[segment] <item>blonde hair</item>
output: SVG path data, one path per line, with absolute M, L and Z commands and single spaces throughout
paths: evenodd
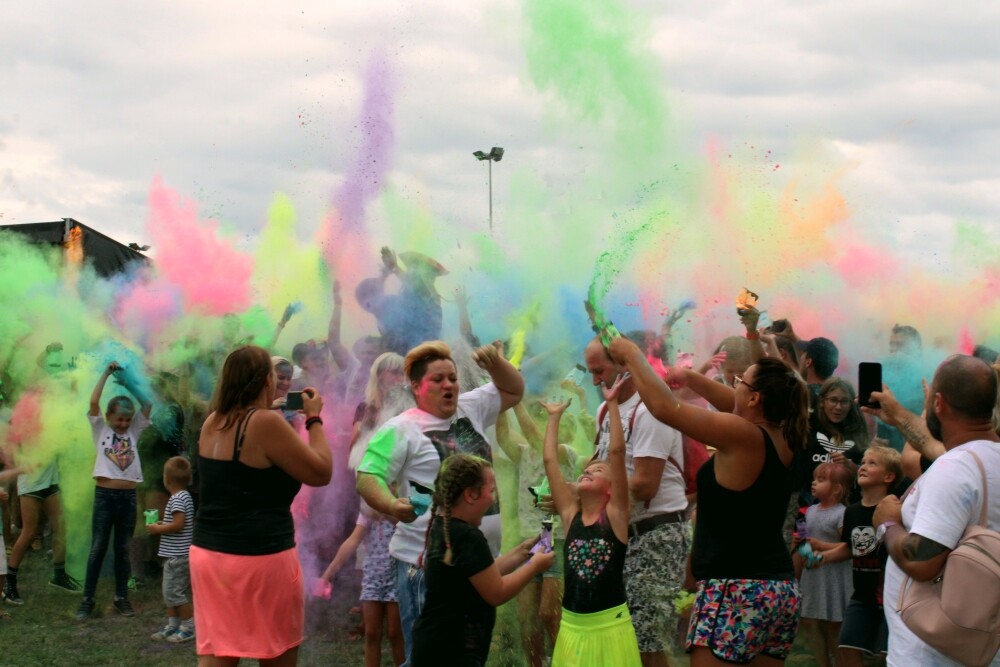
M 438 360 L 447 360 L 454 363 L 450 346 L 442 340 L 436 340 L 422 343 L 411 349 L 407 354 L 404 360 L 404 371 L 408 380 L 412 382 L 421 380 L 426 371 L 427 366 L 430 362 Z
M 814 478 L 818 478 L 821 475 L 826 476 L 834 486 L 840 487 L 841 493 L 837 499 L 839 503 L 846 505 L 854 484 L 854 476 L 851 472 L 845 465 L 828 461 L 818 465 L 814 471 Z
M 400 370 L 404 369 L 404 358 L 393 352 L 385 352 L 375 359 L 371 367 L 365 393 L 365 400 L 368 406 L 375 409 L 376 414 L 383 406 L 384 397 L 379 383 L 379 376 L 384 372 L 392 370 Z
M 449 526 L 451 510 L 454 504 L 466 489 L 481 489 L 485 482 L 485 470 L 492 467 L 490 462 L 480 457 L 467 454 L 456 454 L 447 458 L 442 464 L 436 480 L 431 511 L 432 519 L 428 526 L 428 536 L 438 509 L 442 510 L 443 532 L 446 550 L 443 559 L 444 564 L 451 565 L 453 557 Z
M 885 467 L 887 472 L 892 473 L 894 476 L 893 482 L 890 484 L 890 488 L 901 481 L 903 475 L 901 453 L 892 448 L 880 445 L 872 445 L 866 450 L 866 454 L 870 453 L 877 457 L 877 460 Z
M 192 470 L 191 465 L 187 458 L 180 456 L 175 456 L 167 460 L 164 465 L 164 477 L 170 482 L 187 488 L 191 484 L 192 478 Z

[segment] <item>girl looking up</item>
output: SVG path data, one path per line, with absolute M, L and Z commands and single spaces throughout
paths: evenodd
M 570 403 L 542 403 L 549 414 L 544 443 L 543 458 L 554 504 L 565 528 L 564 574 L 564 591 L 562 620 L 551 664 L 566 667 L 613 665 L 628 667 L 641 665 L 636 636 L 627 606 L 623 573 L 627 548 L 630 505 L 625 458 L 625 443 L 617 397 L 626 375 L 620 375 L 610 389 L 602 386 L 609 413 L 610 443 L 607 462 L 593 460 L 584 470 L 577 483 L 577 496 L 573 494 L 561 471 L 557 446 L 560 418 Z
M 436 480 L 426 551 L 425 578 L 427 589 L 425 602 L 413 630 L 413 642 L 409 664 L 413 667 L 435 666 L 476 667 L 486 665 L 496 614 L 496 607 L 512 599 L 537 575 L 549 569 L 555 559 L 552 552 L 531 554 L 530 549 L 537 539 L 529 540 L 494 561 L 489 545 L 479 526 L 483 517 L 493 504 L 496 481 L 489 461 L 472 455 L 454 454 L 443 462 Z
M 813 567 L 803 570 L 800 584 L 802 600 L 802 623 L 805 636 L 820 667 L 828 667 L 834 663 L 833 657 L 837 650 L 842 621 L 853 590 L 851 561 L 845 560 L 831 564 L 819 563 L 822 567 Z M 815 469 L 811 492 L 819 502 L 806 510 L 806 527 L 809 538 L 830 543 L 840 541 L 847 499 L 853 485 L 853 474 L 844 465 L 827 461 Z

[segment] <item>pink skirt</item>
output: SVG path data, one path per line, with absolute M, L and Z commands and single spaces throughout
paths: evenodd
M 259 556 L 233 555 L 190 546 L 190 569 L 198 655 L 271 659 L 302 643 L 304 626 L 304 586 L 299 562 L 295 548 L 278 553 Z

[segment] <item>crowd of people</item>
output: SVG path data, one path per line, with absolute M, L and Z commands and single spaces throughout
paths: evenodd
M 110 545 L 114 563 L 113 610 L 133 616 L 128 594 L 136 579 L 161 577 L 166 618 L 151 641 L 195 642 L 201 665 L 228 665 L 249 657 L 274 666 L 295 664 L 305 631 L 306 596 L 324 597 L 356 573 L 346 565 L 358 558 L 366 665 L 382 665 L 385 639 L 394 665 L 485 665 L 495 642 L 496 608 L 516 598 L 523 659 L 532 666 L 669 665 L 685 649 L 692 665 L 781 664 L 800 641 L 821 665 L 863 665 L 886 655 L 891 666 L 962 664 L 912 631 L 896 611 L 906 582 L 934 579 L 967 528 L 985 516 L 989 529 L 1000 529 L 1000 447 L 996 358 L 987 351 L 947 357 L 924 388 L 911 366 L 922 346 L 914 327 L 893 327 L 885 361 L 885 387 L 860 406 L 853 377 L 838 375 L 838 346 L 826 337 L 800 339 L 787 319 L 760 328 L 756 307 L 740 307 L 743 334 L 724 338 L 701 367 L 674 350 L 671 315 L 660 330 L 615 335 L 598 322 L 591 341 L 578 352 L 581 366 L 530 395 L 521 370 L 545 355 L 511 355 L 509 342 L 480 343 L 459 297 L 461 332 L 452 346 L 441 340 L 441 302 L 433 284 L 444 268 L 416 253 L 403 256 L 408 272 L 386 250 L 382 275 L 362 282 L 354 294 L 380 327 L 348 349 L 340 340 L 342 298 L 336 285 L 327 340 L 297 342 L 284 357 L 279 335 L 295 312 L 289 308 L 266 347 L 238 339 L 186 378 L 162 373 L 154 384 L 116 359 L 105 360 L 88 399 L 94 458 L 91 545 L 83 583 L 67 574 L 59 461 L 31 458 L 32 432 L 20 422 L 37 396 L 32 385 L 4 391 L 10 421 L 0 477 L 6 551 L 0 572 L 7 609 L 31 603 L 32 591 L 20 591 L 18 575 L 45 519 L 53 536 L 51 585 L 81 595 L 76 618 L 83 622 L 95 615 L 102 562 Z M 336 487 L 334 511 L 348 529 L 319 546 L 322 567 L 312 572 L 298 536 L 317 511 L 306 488 Z M 57 375 L 68 367 L 55 343 L 37 357 L 41 374 Z M 400 276 L 400 293 L 386 295 L 386 277 Z

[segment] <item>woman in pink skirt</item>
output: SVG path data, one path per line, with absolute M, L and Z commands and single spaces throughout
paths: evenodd
M 226 358 L 213 398 L 212 409 L 202 428 L 197 453 L 201 479 L 201 500 L 190 551 L 190 564 L 200 667 L 236 665 L 242 657 L 258 659 L 262 665 L 295 665 L 304 625 L 304 587 L 296 551 L 290 506 L 301 485 L 323 486 L 331 480 L 332 456 L 319 418 L 323 399 L 310 388 L 302 393 L 309 442 L 304 442 L 278 412 L 269 409 L 274 399 L 276 380 L 268 352 L 256 346 L 243 346 Z

